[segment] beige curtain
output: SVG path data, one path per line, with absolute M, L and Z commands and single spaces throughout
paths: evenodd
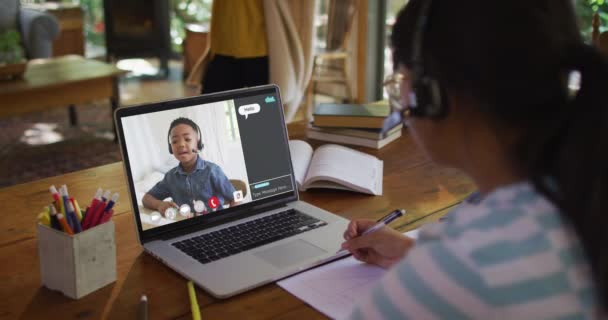
M 316 0 L 264 0 L 264 4 L 269 53 L 270 75 L 270 82 L 278 85 L 281 90 L 281 95 L 285 109 L 285 119 L 287 123 L 293 119 L 301 103 L 312 72 L 314 40 L 314 19 Z

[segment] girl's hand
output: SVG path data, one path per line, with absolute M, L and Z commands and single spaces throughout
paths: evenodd
M 391 228 L 386 226 L 378 230 L 366 235 L 362 235 L 363 232 L 373 226 L 376 222 L 372 220 L 364 219 L 352 220 L 344 233 L 344 237 L 347 241 L 342 244 L 342 248 L 351 252 L 355 258 L 366 263 L 375 264 L 384 268 L 389 268 L 401 260 L 414 245 L 415 240 L 406 236 Z

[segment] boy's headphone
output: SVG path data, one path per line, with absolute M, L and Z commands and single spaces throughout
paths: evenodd
M 180 124 L 185 124 L 189 125 L 197 132 L 198 136 L 197 146 L 197 150 L 191 150 L 194 152 L 198 151 L 199 152 L 203 150 L 204 146 L 202 139 L 200 127 L 193 121 L 190 119 L 182 117 L 175 119 L 171 124 L 167 134 L 168 144 L 169 153 L 173 155 L 173 152 L 171 146 L 171 141 L 170 137 L 171 131 L 174 127 Z
M 413 39 L 412 66 L 411 74 L 413 95 L 410 99 L 410 116 L 439 118 L 445 115 L 448 109 L 447 96 L 441 87 L 438 80 L 427 74 L 424 65 L 423 56 L 424 34 L 428 28 L 431 11 L 432 0 L 423 1 L 423 6 L 420 11 L 420 15 L 417 21 L 416 28 Z

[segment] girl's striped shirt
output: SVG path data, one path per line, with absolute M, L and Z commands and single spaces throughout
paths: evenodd
M 597 317 L 595 295 L 589 266 L 577 237 L 560 216 L 558 209 L 541 195 L 527 182 L 501 187 L 476 204 L 467 201 L 451 212 L 444 221 L 423 227 L 416 245 L 401 262 L 389 271 L 376 288 L 359 302 L 350 317 L 355 319 L 585 319 Z

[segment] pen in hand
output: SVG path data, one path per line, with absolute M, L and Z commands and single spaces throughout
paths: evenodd
M 391 222 L 405 214 L 405 210 L 403 209 L 397 209 L 390 213 L 386 216 L 382 218 L 375 224 L 371 227 L 363 232 L 361 235 L 365 235 L 378 230 L 383 227 L 387 225 Z
M 357 236 L 361 236 L 369 234 L 378 230 L 382 228 L 390 223 L 396 219 L 404 215 L 407 212 L 403 209 L 397 209 L 380 219 L 372 226 L 359 235 Z M 341 253 L 348 250 L 345 249 L 341 249 L 336 253 Z

